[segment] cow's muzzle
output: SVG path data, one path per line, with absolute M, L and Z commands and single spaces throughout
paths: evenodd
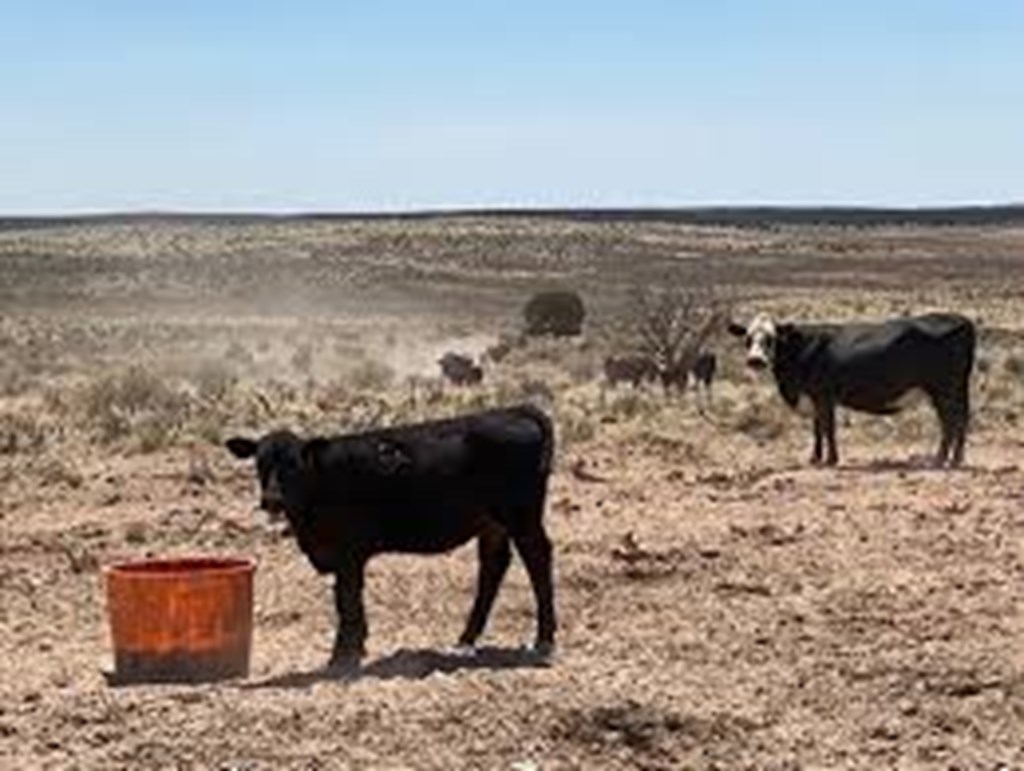
M 747 359 L 747 365 L 752 369 L 759 371 L 765 370 L 768 364 L 767 360 L 761 357 L 751 357 Z

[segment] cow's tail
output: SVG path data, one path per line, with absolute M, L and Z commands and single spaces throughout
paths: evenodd
M 977 343 L 977 329 L 975 323 L 963 316 L 962 323 L 958 325 L 951 331 L 950 336 L 956 338 L 960 343 L 965 356 L 963 363 L 963 371 L 965 376 L 969 376 L 973 370 L 975 366 Z
M 553 421 L 541 408 L 531 404 L 525 404 L 520 407 L 522 414 L 535 423 L 541 433 L 541 443 L 539 463 L 539 469 L 546 477 L 551 471 L 553 466 L 555 445 Z

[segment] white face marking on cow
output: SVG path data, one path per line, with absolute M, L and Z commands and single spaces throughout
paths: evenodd
M 760 314 L 748 325 L 746 338 L 747 350 L 747 365 L 757 369 L 762 369 L 771 366 L 774 360 L 775 347 L 777 339 L 777 328 L 775 323 L 767 314 Z

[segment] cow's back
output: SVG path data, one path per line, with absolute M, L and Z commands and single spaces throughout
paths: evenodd
M 836 394 L 843 404 L 869 412 L 885 413 L 893 411 L 907 392 L 918 389 L 933 393 L 961 387 L 973 365 L 976 334 L 973 323 L 958 314 L 935 314 L 897 319 L 875 325 L 846 325 L 833 328 L 824 354 L 817 364 L 825 386 Z
M 300 539 L 308 553 L 313 546 L 325 553 L 346 544 L 382 551 L 430 553 L 444 551 L 466 541 L 480 530 L 482 517 L 496 517 L 542 503 L 553 455 L 553 434 L 550 420 L 542 411 L 529 405 L 335 438 L 323 456 L 316 496 L 315 512 Z

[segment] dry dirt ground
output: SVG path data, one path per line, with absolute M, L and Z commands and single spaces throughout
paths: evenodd
M 754 230 L 657 224 L 458 219 L 372 222 L 100 223 L 0 232 L 0 342 L 4 356 L 0 467 L 0 768 L 593 769 L 1024 768 L 1024 443 L 1017 423 L 1024 407 L 1024 360 L 1018 307 L 1024 272 L 1024 231 L 1007 228 L 781 228 Z M 558 425 L 560 450 L 546 514 L 555 547 L 560 652 L 551 666 L 537 667 L 517 649 L 533 635 L 533 601 L 521 565 L 513 563 L 476 658 L 449 655 L 472 599 L 476 552 L 471 546 L 437 557 L 382 557 L 370 564 L 367 591 L 371 651 L 362 676 L 342 682 L 323 673 L 334 623 L 330 586 L 307 566 L 293 542 L 256 510 L 252 471 L 218 447 L 225 433 L 282 423 L 320 431 L 464 409 L 538 392 L 540 380 Z M 735 351 L 722 339 L 723 377 L 706 416 L 691 397 L 604 390 L 595 380 L 603 333 L 629 284 L 666 277 L 715 285 L 741 315 L 766 305 L 799 317 L 854 317 L 951 306 L 977 317 L 984 331 L 967 468 L 935 472 L 921 462 L 936 443 L 934 419 L 921 407 L 894 418 L 847 416 L 840 425 L 840 468 L 810 468 L 808 418 L 784 412 L 768 384 L 743 371 Z M 210 685 L 109 687 L 104 676 L 112 667 L 101 567 L 124 557 L 194 553 L 247 555 L 258 561 L 252 672 L 245 680 Z M 485 388 L 457 394 L 429 382 L 429 349 L 481 343 L 515 327 L 517 309 L 531 290 L 556 284 L 580 287 L 593 310 L 587 341 L 531 348 L 488 370 Z M 110 380 L 133 363 L 156 375 Z

